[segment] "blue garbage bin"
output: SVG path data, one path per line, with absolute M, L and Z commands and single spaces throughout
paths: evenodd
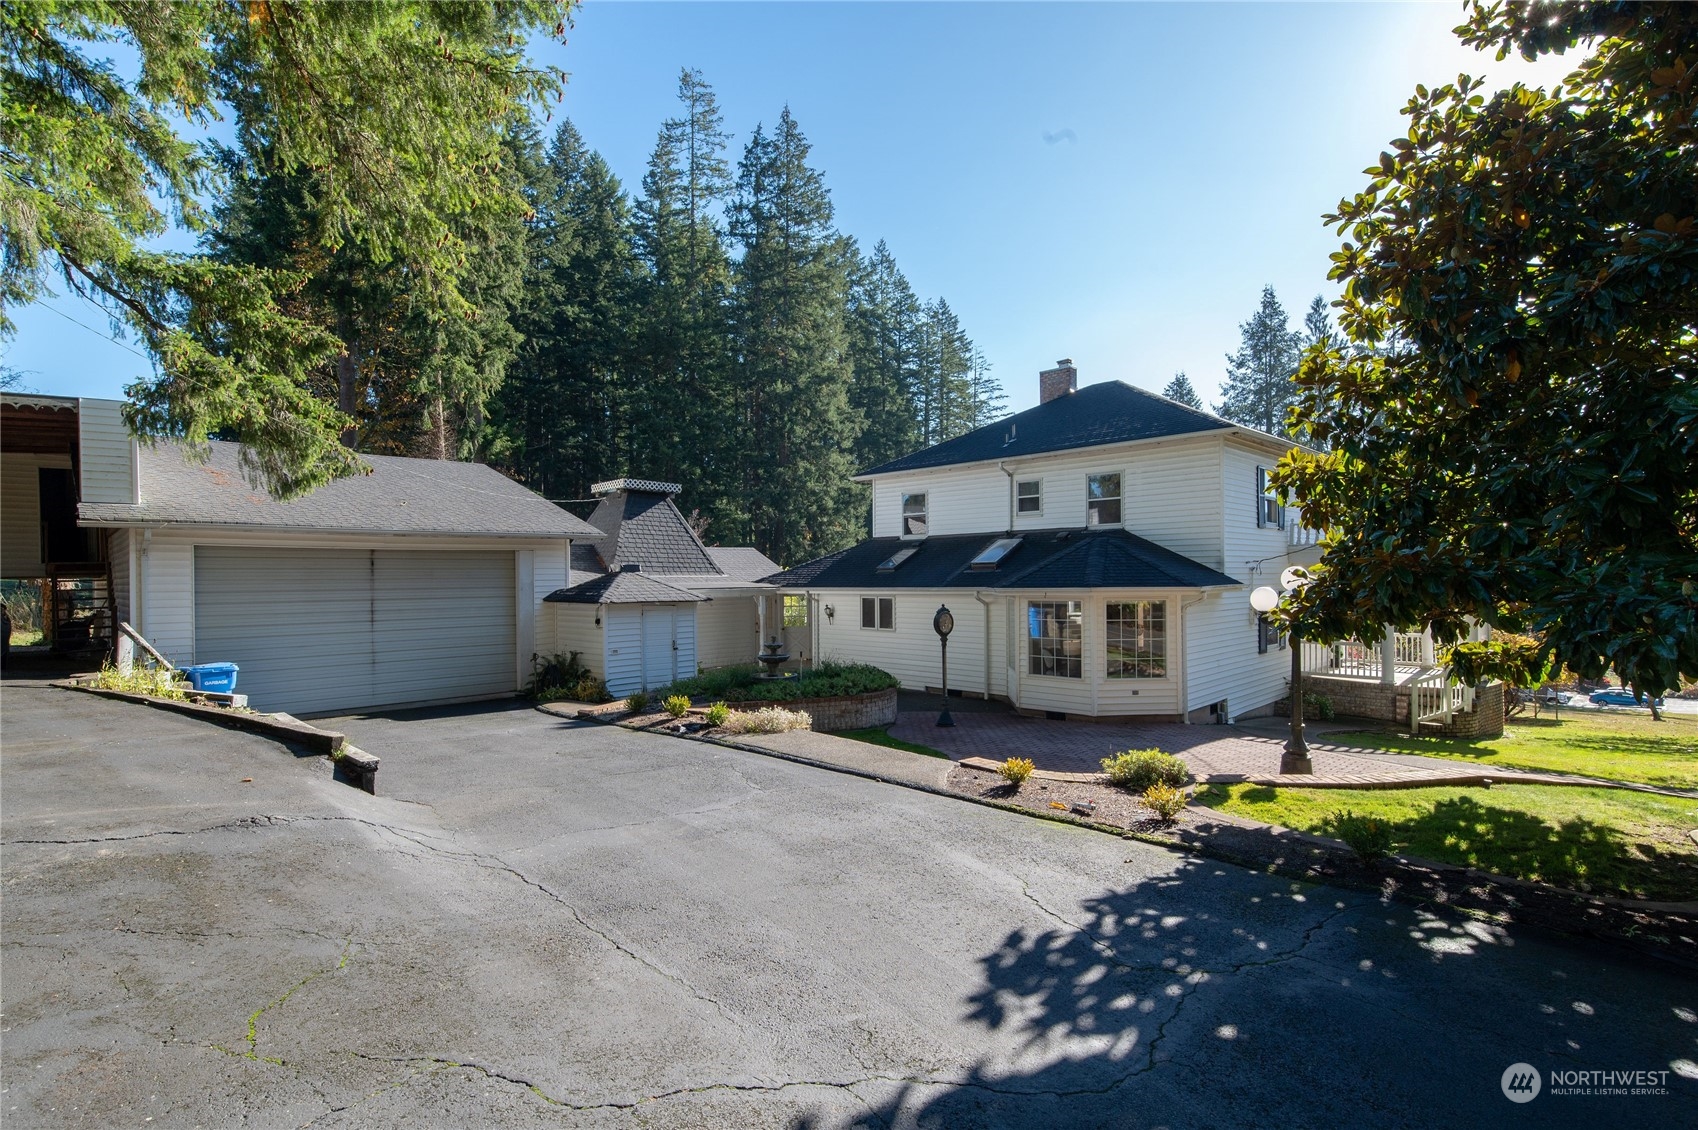
M 181 668 L 182 673 L 189 678 L 194 689 L 198 691 L 217 693 L 234 693 L 239 669 L 237 664 L 226 662 L 195 665 Z

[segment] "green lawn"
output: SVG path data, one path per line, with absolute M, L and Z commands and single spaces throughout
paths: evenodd
M 839 732 L 835 736 L 846 738 L 905 751 L 948 760 L 949 755 L 927 746 L 907 742 L 890 736 L 885 729 L 877 727 Z
M 1501 738 L 1473 740 L 1366 732 L 1327 733 L 1323 740 L 1328 743 L 1463 760 L 1480 766 L 1552 771 L 1679 788 L 1698 788 L 1698 716 L 1670 715 L 1658 723 L 1647 714 L 1564 712 L 1559 720 L 1519 718 L 1510 719 Z
M 1279 789 L 1245 784 L 1217 784 L 1198 789 L 1195 800 L 1205 806 L 1302 831 L 1325 834 L 1325 816 L 1340 809 L 1392 823 L 1399 852 L 1594 893 L 1660 900 L 1698 900 L 1698 847 L 1687 834 L 1698 827 L 1698 801 L 1614 789 L 1523 785 L 1482 788 L 1427 788 L 1404 790 Z

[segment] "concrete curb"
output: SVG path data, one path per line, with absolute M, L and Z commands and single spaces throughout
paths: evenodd
M 281 742 L 302 746 L 313 752 L 330 758 L 335 766 L 337 779 L 373 794 L 380 758 L 348 744 L 344 734 L 319 728 L 286 714 L 238 713 L 225 708 L 85 685 L 73 680 L 56 680 L 51 686 L 144 705 L 268 737 Z
M 1383 891 L 1379 886 L 1354 883 L 1343 877 L 1317 877 L 1283 863 L 1236 851 L 1211 842 L 1208 832 L 1180 827 L 1169 838 L 1079 817 L 1066 812 L 1034 810 L 1014 803 L 978 797 L 857 768 L 725 739 L 687 734 L 663 734 L 719 746 L 910 789 L 1052 823 L 1068 825 L 1185 854 L 1217 860 L 1254 871 L 1344 889 Z M 1632 910 L 1680 913 L 1698 911 L 1698 903 L 1653 903 L 1594 895 L 1417 857 L 1393 855 L 1393 861 L 1437 875 L 1497 887 L 1511 894 L 1521 891 Z M 1192 813 L 1208 812 L 1212 820 L 1273 836 L 1277 840 L 1349 855 L 1351 849 L 1342 841 L 1200 808 L 1189 808 Z M 1698 964 L 1685 954 L 1642 945 L 1632 938 L 1578 928 L 1570 930 L 1542 924 L 1534 927 L 1564 935 L 1608 942 L 1687 968 L 1698 968 Z M 1388 896 L 1409 906 L 1430 906 L 1434 899 L 1405 891 L 1401 884 Z M 1447 909 L 1473 917 L 1492 919 L 1493 912 L 1444 902 Z M 607 725 L 620 724 L 592 714 L 570 718 Z M 535 709 L 558 719 L 570 717 L 539 704 Z M 648 732 L 632 726 L 633 732 Z M 1083 775 L 1088 782 L 1094 775 Z

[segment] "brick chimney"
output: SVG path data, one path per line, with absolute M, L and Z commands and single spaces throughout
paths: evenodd
M 1076 392 L 1077 387 L 1077 371 L 1071 359 L 1062 359 L 1057 363 L 1057 367 L 1040 372 L 1040 405 Z

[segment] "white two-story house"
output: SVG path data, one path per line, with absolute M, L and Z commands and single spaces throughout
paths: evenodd
M 907 689 L 939 688 L 943 681 L 934 614 L 946 605 L 955 619 L 948 649 L 950 690 L 1006 700 L 1025 713 L 1082 718 L 1217 721 L 1268 711 L 1285 693 L 1291 658 L 1280 636 L 1249 605 L 1252 588 L 1276 584 L 1283 568 L 1315 560 L 1314 540 L 1267 486 L 1268 472 L 1293 444 L 1115 381 L 1078 388 L 1076 368 L 1067 360 L 1040 375 L 1040 405 L 986 427 L 858 474 L 872 490 L 872 538 L 769 578 L 785 594 L 805 596 L 811 655 L 871 663 L 893 672 Z

